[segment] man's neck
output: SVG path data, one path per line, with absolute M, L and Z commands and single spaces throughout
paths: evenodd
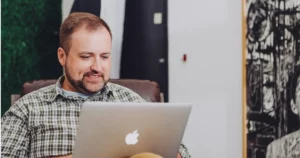
M 63 95 L 66 96 L 80 97 L 85 99 L 91 96 L 91 95 L 84 94 L 79 92 L 67 91 L 69 90 L 62 89 Z

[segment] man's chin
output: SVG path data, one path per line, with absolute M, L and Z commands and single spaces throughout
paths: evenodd
M 91 94 L 99 92 L 104 86 L 104 84 L 87 84 L 85 86 L 85 90 L 89 93 L 93 93 Z

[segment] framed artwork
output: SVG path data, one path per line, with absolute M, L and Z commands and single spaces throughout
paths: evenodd
M 243 136 L 244 158 L 255 158 L 300 157 L 300 133 L 299 129 L 300 125 L 299 121 L 300 107 L 300 85 L 299 68 L 300 62 L 299 58 L 300 54 L 300 0 L 243 0 L 243 15 L 242 19 L 243 27 L 243 105 Z

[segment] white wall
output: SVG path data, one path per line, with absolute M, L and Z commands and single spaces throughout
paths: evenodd
M 122 48 L 123 34 L 124 19 L 125 9 L 125 0 L 101 0 L 101 18 L 105 20 L 110 27 L 113 37 L 112 46 L 112 63 L 111 74 L 111 78 L 116 79 L 120 78 L 120 64 Z
M 203 157 L 204 158 L 242 158 L 242 62 L 242 32 L 241 28 L 242 22 L 242 1 L 234 0 L 209 1 L 205 0 L 169 0 L 169 77 L 169 86 L 170 102 L 192 102 L 194 105 L 183 141 L 190 150 L 192 157 L 197 158 Z M 187 53 L 187 63 L 183 63 L 181 60 L 183 53 Z
M 62 21 L 65 20 L 70 13 L 72 6 L 74 2 L 74 0 L 62 0 Z

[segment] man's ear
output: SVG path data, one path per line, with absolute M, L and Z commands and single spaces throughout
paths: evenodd
M 291 108 L 292 112 L 296 114 L 297 116 L 299 113 L 297 107 L 295 104 L 293 98 L 290 103 L 291 104 Z
M 67 56 L 65 51 L 60 47 L 59 47 L 57 51 L 58 59 L 62 67 L 63 66 L 64 67 L 66 63 L 66 58 Z

